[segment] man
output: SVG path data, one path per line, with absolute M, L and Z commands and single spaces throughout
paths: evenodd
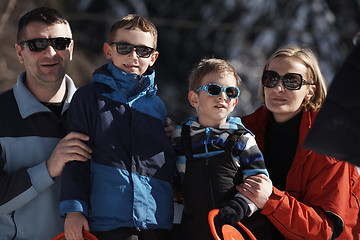
M 74 45 L 69 24 L 58 11 L 48 8 L 38 8 L 27 13 L 19 20 L 17 41 L 15 47 L 19 60 L 25 67 L 25 71 L 18 76 L 17 84 L 10 90 L 0 95 L 0 106 L 2 110 L 0 121 L 0 240 L 10 239 L 43 240 L 51 239 L 63 231 L 63 222 L 58 213 L 59 205 L 60 181 L 56 177 L 61 175 L 65 163 L 71 160 L 86 161 L 90 156 L 91 149 L 83 142 L 88 140 L 88 136 L 77 133 L 70 133 L 64 137 L 66 129 L 65 121 L 66 117 L 66 110 L 76 88 L 70 77 L 65 74 L 68 65 L 72 59 Z

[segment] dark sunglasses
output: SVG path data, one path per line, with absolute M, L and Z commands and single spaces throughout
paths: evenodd
M 297 73 L 288 73 L 283 76 L 280 76 L 277 72 L 269 70 L 265 70 L 263 73 L 262 78 L 262 85 L 268 88 L 272 88 L 276 86 L 279 81 L 282 80 L 283 85 L 286 89 L 291 90 L 298 90 L 302 87 L 303 83 L 305 85 L 314 85 L 316 84 L 309 83 L 303 79 L 302 75 Z
M 18 43 L 19 45 L 24 46 L 22 45 L 27 45 L 30 51 L 41 51 L 45 50 L 48 46 L 49 44 L 56 50 L 64 50 L 68 48 L 70 44 L 72 39 L 71 38 L 59 37 L 57 38 L 43 38 L 33 39 L 25 41 L 22 41 Z
M 146 58 L 150 57 L 150 55 L 156 50 L 152 48 L 145 46 L 138 46 L 123 42 L 111 42 L 111 45 L 116 45 L 116 49 L 119 54 L 126 55 L 133 51 L 134 47 L 136 53 L 139 57 Z
M 240 91 L 238 87 L 234 87 L 232 86 L 224 88 L 221 86 L 217 84 L 213 83 L 211 83 L 202 86 L 196 90 L 196 93 L 200 91 L 205 90 L 209 96 L 218 96 L 224 91 L 229 99 L 236 99 L 240 95 Z

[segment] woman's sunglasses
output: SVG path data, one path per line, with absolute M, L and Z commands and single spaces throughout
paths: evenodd
M 126 55 L 133 51 L 134 47 L 136 53 L 139 57 L 146 58 L 150 57 L 150 56 L 155 50 L 155 49 L 145 46 L 138 46 L 123 42 L 111 42 L 111 45 L 116 45 L 116 49 L 118 53 L 122 55 Z
M 297 73 L 288 73 L 283 76 L 280 76 L 277 72 L 269 70 L 265 70 L 263 73 L 262 78 L 262 85 L 268 88 L 272 88 L 276 86 L 279 81 L 282 80 L 283 85 L 286 89 L 291 90 L 298 90 L 302 87 L 303 83 L 305 85 L 316 85 L 312 83 L 309 83 L 303 79 L 302 75 Z
M 211 83 L 202 86 L 196 90 L 196 93 L 200 91 L 205 90 L 209 96 L 218 96 L 224 91 L 229 99 L 236 99 L 240 95 L 240 91 L 238 87 L 234 87 L 232 86 L 224 88 L 221 86 L 217 84 L 213 83 Z
M 35 51 L 33 52 L 41 51 L 45 50 L 48 46 L 49 44 L 56 50 L 64 50 L 68 48 L 71 42 L 71 38 L 59 37 L 57 38 L 43 38 L 33 39 L 25 41 L 22 41 L 18 43 L 19 45 L 24 46 L 22 45 L 27 45 L 30 51 Z

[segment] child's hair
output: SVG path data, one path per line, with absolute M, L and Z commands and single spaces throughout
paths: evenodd
M 235 69 L 231 64 L 226 61 L 222 59 L 212 58 L 209 59 L 203 58 L 192 71 L 189 78 L 189 91 L 194 90 L 194 91 L 201 87 L 201 83 L 204 76 L 210 73 L 216 73 L 222 76 L 229 75 L 233 75 L 236 80 L 236 87 L 240 86 L 241 80 Z
M 24 30 L 27 25 L 32 22 L 40 22 L 44 23 L 48 25 L 59 24 L 65 24 L 69 25 L 68 21 L 66 20 L 60 12 L 54 9 L 46 7 L 41 7 L 32 10 L 27 13 L 21 17 L 18 24 L 17 41 L 21 41 L 26 40 L 24 34 L 25 34 Z
M 309 82 L 315 84 L 316 87 L 314 96 L 309 100 L 303 100 L 302 106 L 305 110 L 309 110 L 318 111 L 321 107 L 326 97 L 327 91 L 327 87 L 325 79 L 321 71 L 316 54 L 309 48 L 303 48 L 296 46 L 288 46 L 279 49 L 269 58 L 263 70 L 267 70 L 272 60 L 278 57 L 290 57 L 295 59 L 299 62 L 303 64 L 307 69 L 307 76 L 304 76 L 304 79 Z M 265 105 L 264 92 L 264 85 L 263 87 L 260 78 L 259 92 L 259 96 L 261 103 Z
M 145 32 L 149 32 L 154 38 L 154 44 L 153 48 L 156 49 L 157 47 L 157 41 L 158 35 L 157 30 L 155 26 L 152 22 L 145 18 L 139 15 L 134 14 L 130 14 L 122 18 L 113 24 L 111 27 L 109 35 L 109 41 L 112 42 L 114 41 L 116 33 L 117 30 L 124 27 L 129 30 L 132 30 L 137 28 Z

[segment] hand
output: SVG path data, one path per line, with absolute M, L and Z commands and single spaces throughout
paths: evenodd
M 172 120 L 171 119 L 167 117 L 165 125 L 165 129 L 166 135 L 167 135 L 169 139 L 171 139 L 172 133 L 174 129 L 174 127 L 172 123 Z
M 57 144 L 50 157 L 47 161 L 47 166 L 50 176 L 54 178 L 55 177 L 60 176 L 66 163 L 70 161 L 82 161 L 84 162 L 91 158 L 91 153 L 92 151 L 88 145 L 83 141 L 88 141 L 89 137 L 84 134 L 72 132 L 67 135 Z
M 64 230 L 65 232 L 65 238 L 68 240 L 83 240 L 82 230 L 88 231 L 89 233 L 90 229 L 86 218 L 82 213 L 78 212 L 70 212 L 72 213 L 67 213 L 65 220 Z
M 354 36 L 353 40 L 353 43 L 355 46 L 360 45 L 360 32 L 359 32 Z
M 229 224 L 233 226 L 236 226 L 239 221 L 244 217 L 245 213 L 246 206 L 247 204 L 241 199 L 235 199 L 235 198 L 223 204 L 222 208 L 219 211 L 218 215 L 216 216 L 216 220 L 220 225 Z
M 265 206 L 269 198 L 272 193 L 272 183 L 270 179 L 266 176 L 263 174 L 258 174 L 260 175 L 251 176 L 245 179 L 244 183 L 242 183 L 235 188 L 242 194 L 251 200 L 259 209 L 263 209 Z

